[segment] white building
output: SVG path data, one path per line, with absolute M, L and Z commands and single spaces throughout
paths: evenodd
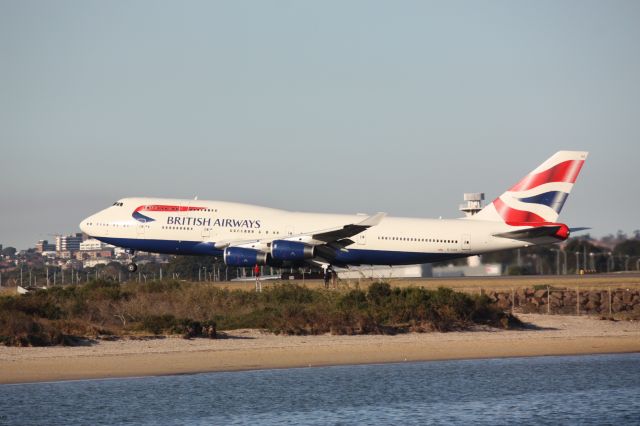
M 353 267 L 348 269 L 336 268 L 336 273 L 340 279 L 349 279 L 370 278 L 379 279 L 402 278 L 417 278 L 432 277 L 432 264 L 417 264 L 415 265 L 383 266 L 385 265 Z
M 56 236 L 56 252 L 65 252 L 78 251 L 83 238 L 81 233 L 78 233 L 74 235 L 62 236 Z
M 101 250 L 113 247 L 96 239 L 88 239 L 80 243 L 79 248 L 80 251 L 90 251 Z
M 83 267 L 87 268 L 88 267 L 94 267 L 97 265 L 106 265 L 113 261 L 112 259 L 97 258 L 95 259 L 88 259 L 82 262 L 83 266 Z

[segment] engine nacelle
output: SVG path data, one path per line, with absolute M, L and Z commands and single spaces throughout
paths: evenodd
M 272 242 L 271 249 L 271 256 L 274 260 L 289 261 L 300 261 L 306 259 L 313 258 L 315 254 L 315 250 L 314 247 L 300 242 L 281 240 L 276 240 Z
M 244 267 L 258 265 L 263 265 L 267 263 L 268 254 L 263 252 L 247 248 L 235 247 L 226 247 L 223 256 L 225 264 L 229 266 L 239 266 Z

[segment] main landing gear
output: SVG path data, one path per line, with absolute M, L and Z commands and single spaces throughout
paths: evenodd
M 135 258 L 135 251 L 133 250 L 128 249 L 127 248 L 126 253 L 131 257 L 129 258 L 130 262 L 127 266 L 127 270 L 131 273 L 136 272 L 138 267 L 134 260 Z

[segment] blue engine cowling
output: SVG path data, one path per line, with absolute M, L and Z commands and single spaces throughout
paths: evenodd
M 314 247 L 300 242 L 281 240 L 274 240 L 271 245 L 271 257 L 276 260 L 287 261 L 300 261 L 306 259 L 313 258 L 315 254 Z
M 268 254 L 263 252 L 247 248 L 235 247 L 227 247 L 224 251 L 223 257 L 225 265 L 234 266 L 245 266 L 263 265 L 267 263 Z

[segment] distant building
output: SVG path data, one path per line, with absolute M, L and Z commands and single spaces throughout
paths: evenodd
M 79 250 L 81 251 L 85 251 L 102 250 L 112 246 L 110 246 L 96 239 L 88 239 L 86 240 L 81 242 L 79 246 Z
M 92 259 L 84 260 L 82 264 L 84 268 L 93 267 L 97 266 L 98 265 L 106 265 L 111 262 L 109 261 L 111 260 L 107 259 L 95 258 L 97 259 Z
M 432 264 L 417 264 L 415 265 L 383 266 L 385 265 L 353 267 L 348 269 L 337 268 L 336 273 L 340 279 L 363 279 L 368 278 L 379 279 L 402 278 L 417 278 L 432 277 Z
M 62 236 L 56 236 L 56 251 L 60 252 L 64 252 L 69 251 L 69 252 L 76 251 L 80 250 L 80 244 L 82 243 L 83 239 L 82 233 L 78 233 L 74 235 Z
M 36 252 L 41 253 L 47 252 L 56 251 L 56 246 L 55 244 L 51 244 L 46 240 L 40 240 L 36 243 L 35 248 Z
M 480 264 L 473 266 L 466 265 L 462 266 L 451 265 L 433 268 L 433 278 L 458 277 L 467 277 L 474 276 L 478 277 L 489 276 L 500 276 L 502 273 L 502 265 L 498 263 L 494 264 Z
M 75 259 L 83 261 L 89 259 L 93 259 L 104 258 L 109 259 L 113 258 L 113 251 L 107 248 L 102 250 L 82 250 L 75 253 Z

